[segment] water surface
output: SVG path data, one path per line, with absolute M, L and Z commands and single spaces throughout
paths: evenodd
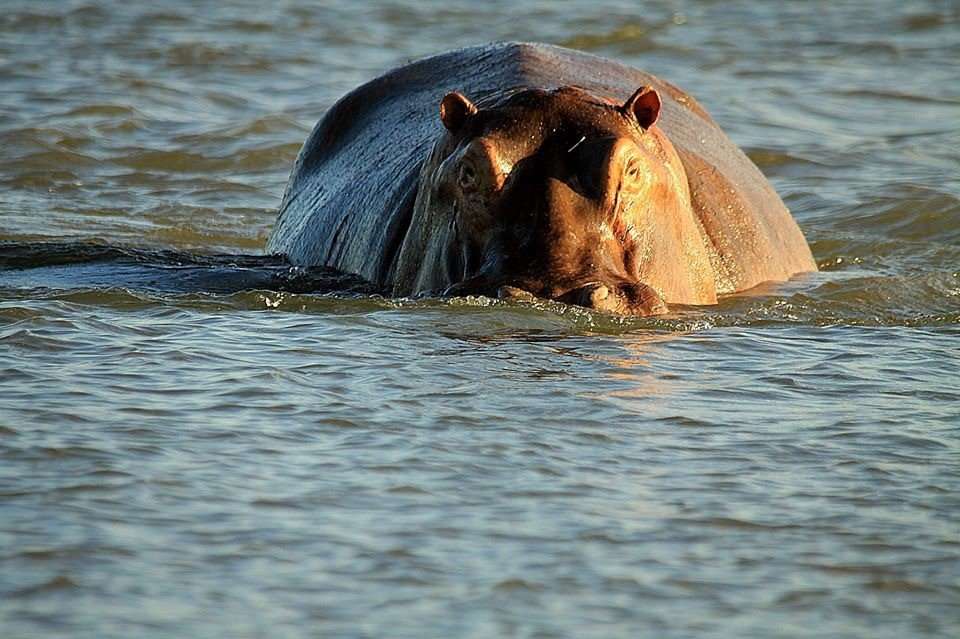
M 8 2 L 0 16 L 0 629 L 4 637 L 427 637 L 954 637 L 960 634 L 960 121 L 960 15 L 952 2 L 698 2 L 384 2 Z M 296 151 L 318 118 L 344 92 L 398 63 L 451 48 L 503 39 L 537 40 L 579 48 L 640 66 L 691 91 L 772 180 L 811 242 L 821 273 L 653 320 L 614 318 L 556 304 L 521 305 L 470 298 L 452 301 L 392 300 L 370 295 L 355 281 L 346 295 L 322 279 L 251 258 L 263 249 Z M 221 267 L 213 253 L 231 254 L 245 276 L 225 287 L 193 286 Z M 41 241 L 44 269 L 17 268 Z M 78 241 L 97 259 L 70 261 Z M 130 273 L 123 286 L 104 274 Z

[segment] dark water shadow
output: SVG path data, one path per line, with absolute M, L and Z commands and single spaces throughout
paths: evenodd
M 174 250 L 130 247 L 84 242 L 0 242 L 0 288 L 56 290 L 121 288 L 157 293 L 187 294 L 192 293 L 230 294 L 250 290 L 265 290 L 295 293 L 339 293 L 359 295 L 380 293 L 375 287 L 361 277 L 325 267 L 303 267 L 291 265 L 283 256 L 257 255 L 201 254 Z

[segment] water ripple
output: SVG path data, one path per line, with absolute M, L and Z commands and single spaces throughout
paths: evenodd
M 0 535 L 0 610 L 5 636 L 531 636 L 953 637 L 958 635 L 958 473 L 960 273 L 957 95 L 960 15 L 945 3 L 836 3 L 672 2 L 470 3 L 465 1 L 352 3 L 45 3 L 11 0 L 0 14 Z M 305 273 L 260 255 L 298 147 L 321 115 L 342 94 L 394 64 L 479 40 L 534 39 L 577 46 L 640 66 L 691 91 L 770 178 L 810 239 L 821 273 L 658 318 L 621 318 L 545 301 L 528 304 L 487 299 L 389 299 L 331 273 Z

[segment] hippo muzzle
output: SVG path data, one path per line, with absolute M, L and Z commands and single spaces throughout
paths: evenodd
M 566 87 L 555 91 L 529 90 L 512 97 L 498 108 L 480 109 L 459 93 L 448 94 L 441 103 L 441 119 L 449 132 L 431 180 L 431 196 L 422 203 L 434 217 L 447 221 L 447 229 L 439 234 L 447 295 L 482 294 L 508 299 L 545 298 L 607 312 L 635 315 L 661 314 L 668 310 L 661 293 L 643 281 L 638 267 L 643 249 L 639 228 L 650 207 L 663 167 L 644 138 L 657 119 L 660 101 L 656 91 L 641 88 L 622 106 L 601 101 L 582 90 Z

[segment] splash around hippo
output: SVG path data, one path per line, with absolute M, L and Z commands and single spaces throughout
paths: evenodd
M 363 277 L 397 296 L 482 294 L 504 298 L 546 298 L 622 314 L 651 315 L 667 312 L 667 304 L 714 305 L 718 295 L 740 292 L 766 281 L 779 281 L 817 268 L 799 227 L 761 172 L 726 136 L 693 98 L 656 76 L 595 56 L 548 45 L 504 43 L 453 51 L 401 67 L 356 89 L 331 108 L 304 144 L 291 175 L 267 250 L 303 266 L 327 266 Z

